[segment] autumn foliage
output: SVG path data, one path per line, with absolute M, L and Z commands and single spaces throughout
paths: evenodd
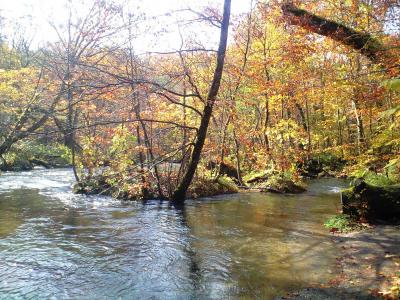
M 218 178 L 222 173 L 222 164 L 229 164 L 237 171 L 236 184 L 246 185 L 246 176 L 259 172 L 283 175 L 295 181 L 300 180 L 310 162 L 343 161 L 341 168 L 332 168 L 327 162 L 320 171 L 331 175 L 363 174 L 370 172 L 385 176 L 392 182 L 399 182 L 400 126 L 400 103 L 398 81 L 392 80 L 398 75 L 399 53 L 399 33 L 388 30 L 393 1 L 295 1 L 283 10 L 280 1 L 255 2 L 249 13 L 232 18 L 221 84 L 215 102 L 199 164 L 194 179 L 197 184 Z M 207 96 L 217 62 L 215 50 L 209 45 L 202 45 L 196 36 L 183 40 L 177 51 L 140 54 L 135 52 L 134 44 L 140 42 L 140 36 L 134 32 L 140 18 L 124 13 L 123 9 L 97 1 L 84 20 L 69 23 L 66 32 L 60 32 L 60 41 L 37 51 L 31 63 L 25 66 L 15 62 L 23 59 L 6 41 L 2 42 L 2 52 L 12 53 L 13 63 L 2 61 L 0 73 L 0 155 L 5 162 L 8 153 L 28 140 L 40 143 L 62 142 L 72 150 L 77 179 L 82 181 L 102 175 L 109 185 L 132 198 L 162 197 L 170 198 L 187 170 L 208 100 Z M 302 12 L 340 24 L 339 30 L 324 34 L 323 30 L 286 14 L 293 6 Z M 351 42 L 340 42 L 344 28 L 350 29 L 347 33 L 362 32 L 362 38 L 371 37 L 367 47 L 380 47 L 377 56 L 369 54 L 371 49 L 352 47 Z M 222 9 L 208 9 L 196 15 L 201 22 L 214 28 L 221 25 Z M 123 39 L 120 46 L 110 42 L 116 34 Z M 121 15 L 125 24 L 115 25 Z M 385 63 L 375 59 L 384 55 Z

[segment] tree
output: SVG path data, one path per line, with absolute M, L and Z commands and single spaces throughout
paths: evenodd
M 0 158 L 9 151 L 14 144 L 30 136 L 43 126 L 49 120 L 61 98 L 60 95 L 64 87 L 60 87 L 58 91 L 54 91 L 54 86 L 45 82 L 48 79 L 45 74 L 44 69 L 37 66 L 37 52 L 30 49 L 32 39 L 25 35 L 24 31 L 24 26 L 16 22 L 13 27 L 15 29 L 11 37 L 2 37 L 0 40 L 0 105 L 1 109 L 0 120 Z
M 10 150 L 14 144 L 26 138 L 35 132 L 45 124 L 53 114 L 64 92 L 65 85 L 60 86 L 58 90 L 54 90 L 54 86 L 44 84 L 43 71 L 32 68 L 28 69 L 1 71 L 0 79 L 3 88 L 1 92 L 2 95 L 1 104 L 5 106 L 1 116 L 0 153 L 1 157 Z
M 51 75 L 54 82 L 63 87 L 62 102 L 63 107 L 58 109 L 57 115 L 54 115 L 54 120 L 64 138 L 64 144 L 71 149 L 73 169 L 76 180 L 79 181 L 79 177 L 77 173 L 75 160 L 76 152 L 80 147 L 76 140 L 76 128 L 79 122 L 79 105 L 89 99 L 98 92 L 96 90 L 104 88 L 98 86 L 98 80 L 89 73 L 89 69 L 101 62 L 105 52 L 112 50 L 104 47 L 103 43 L 117 31 L 119 27 L 115 21 L 119 14 L 119 7 L 100 1 L 95 1 L 91 7 L 90 6 L 83 18 L 72 16 L 80 8 L 74 7 L 70 2 L 68 7 L 69 13 L 66 26 L 59 28 L 56 24 L 50 23 L 59 38 L 59 40 L 48 48 L 43 50 L 44 54 L 42 65 Z
M 217 62 L 213 78 L 202 114 L 201 122 L 198 130 L 195 144 L 193 148 L 187 170 L 179 185 L 172 196 L 172 200 L 178 203 L 183 203 L 185 199 L 187 190 L 189 188 L 198 164 L 200 160 L 201 153 L 203 148 L 207 133 L 208 128 L 214 105 L 219 89 L 223 72 L 224 62 L 227 45 L 231 0 L 224 0 L 223 16 L 221 24 L 220 39 L 217 54 Z

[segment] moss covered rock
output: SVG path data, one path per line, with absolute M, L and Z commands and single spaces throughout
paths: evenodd
M 193 182 L 188 191 L 188 198 L 192 198 L 209 197 L 224 194 L 228 194 L 237 193 L 239 190 L 237 186 L 231 178 L 225 176 L 223 177 L 221 176 L 216 179 L 208 178 L 196 178 Z
M 306 191 L 306 188 L 302 185 L 291 180 L 283 178 L 271 178 L 271 179 L 267 181 L 266 186 L 262 187 L 262 191 L 268 192 L 279 193 L 285 193 L 296 194 L 301 193 Z
M 382 187 L 380 186 L 374 186 L 367 183 L 364 180 L 360 179 L 354 182 L 354 186 L 346 190 L 342 191 L 342 205 L 343 213 L 350 215 L 353 219 L 375 223 L 381 221 L 398 223 L 400 219 L 400 184 Z

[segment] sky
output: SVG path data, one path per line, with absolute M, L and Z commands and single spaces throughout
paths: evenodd
M 25 20 L 21 23 L 27 26 L 17 26 L 21 29 L 29 36 L 33 37 L 33 47 L 37 47 L 45 42 L 57 40 L 57 36 L 54 30 L 49 25 L 49 21 L 60 24 L 64 22 L 68 16 L 66 6 L 67 0 L 0 0 L 0 16 L 4 17 L 8 20 Z M 137 45 L 137 51 L 144 52 L 152 50 L 157 51 L 167 51 L 179 48 L 181 39 L 179 33 L 178 26 L 171 24 L 172 17 L 166 18 L 158 17 L 156 22 L 150 26 L 151 28 L 147 35 L 144 34 L 141 40 Z M 210 4 L 222 8 L 223 0 L 198 0 L 196 1 L 186 0 L 115 0 L 135 8 L 133 10 L 145 13 L 147 17 L 156 16 L 160 16 L 172 11 L 190 7 L 197 10 Z M 202 32 L 201 36 L 204 43 L 210 42 L 210 45 L 214 45 L 218 37 L 218 30 L 209 27 L 203 24 L 197 25 L 196 32 Z M 232 0 L 232 4 L 231 11 L 233 16 L 241 14 L 250 11 L 251 0 Z M 157 38 L 157 42 L 152 37 L 151 30 L 158 32 L 164 28 L 168 28 L 166 32 Z M 90 3 L 94 0 L 71 0 L 75 4 Z M 8 34 L 13 31 L 12 26 L 8 25 Z

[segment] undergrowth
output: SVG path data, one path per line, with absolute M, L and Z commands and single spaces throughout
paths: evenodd
M 342 233 L 346 233 L 360 230 L 364 227 L 362 225 L 358 223 L 351 219 L 348 215 L 340 214 L 341 215 L 336 215 L 328 219 L 324 224 L 325 227 L 333 231 L 337 231 Z

